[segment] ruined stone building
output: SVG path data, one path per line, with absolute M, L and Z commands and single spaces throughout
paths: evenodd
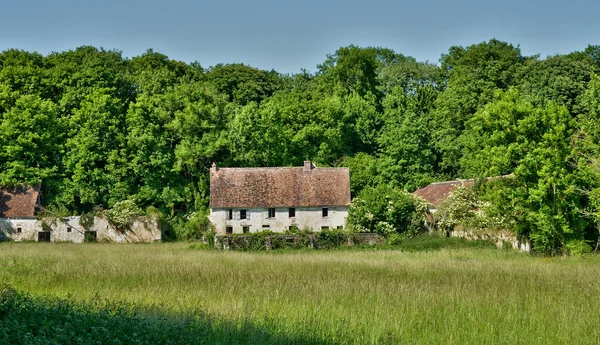
M 96 240 L 112 242 L 151 242 L 161 240 L 162 235 L 160 225 L 157 217 L 140 217 L 132 221 L 126 229 L 118 229 L 108 221 L 107 217 L 92 217 L 87 223 L 78 216 L 64 217 L 57 217 L 50 214 L 44 217 L 40 217 L 40 187 L 23 185 L 0 190 L 0 240 L 51 242 L 70 242 L 81 243 L 86 240 Z
M 325 229 L 337 229 L 344 228 L 350 202 L 350 181 L 348 168 L 318 168 L 309 161 L 305 161 L 303 167 L 253 168 L 219 168 L 213 164 L 210 173 L 210 221 L 215 227 L 217 234 L 252 233 L 268 230 L 275 232 L 282 232 L 293 229 L 319 231 Z

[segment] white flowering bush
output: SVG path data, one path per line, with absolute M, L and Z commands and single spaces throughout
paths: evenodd
M 127 229 L 130 225 L 133 220 L 139 216 L 143 214 L 142 210 L 136 205 L 134 201 L 130 200 L 125 200 L 115 203 L 113 206 L 107 213 L 107 217 L 110 223 L 114 225 L 117 229 L 122 231 Z
M 384 235 L 389 235 L 395 233 L 400 233 L 408 235 L 418 233 L 424 229 L 424 211 L 422 203 L 409 193 L 405 191 L 392 188 L 383 185 L 375 188 L 371 187 L 367 187 L 362 190 L 358 197 L 353 200 L 350 207 L 348 219 L 348 227 L 351 231 L 358 232 L 375 232 Z
M 505 229 L 509 227 L 508 222 L 505 217 L 498 215 L 489 215 L 487 211 L 491 206 L 489 202 L 481 201 L 474 190 L 461 185 L 456 188 L 444 201 L 440 206 L 434 215 L 439 229 L 443 231 L 451 231 L 457 226 L 461 226 L 466 229 L 476 230 L 479 229 Z

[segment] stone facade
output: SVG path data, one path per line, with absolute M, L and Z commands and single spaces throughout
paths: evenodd
M 323 229 L 332 229 L 343 228 L 348 214 L 348 207 L 327 207 L 327 216 L 323 216 L 323 207 L 308 207 L 294 208 L 294 217 L 290 216 L 290 208 L 283 208 L 273 208 L 275 211 L 275 217 L 269 217 L 269 208 L 251 208 L 247 209 L 233 208 L 217 208 L 211 209 L 210 218 L 211 222 L 215 227 L 217 234 L 224 234 L 231 233 L 235 234 L 252 233 L 268 230 L 275 232 L 283 232 L 295 227 L 301 230 L 308 229 L 314 231 L 319 231 Z M 240 216 L 245 209 L 246 213 L 246 219 L 240 219 Z M 229 219 L 230 214 L 233 216 Z
M 120 243 L 151 242 L 160 241 L 162 237 L 161 228 L 157 217 L 152 217 L 149 219 L 141 217 L 132 222 L 130 226 L 127 230 L 123 231 L 118 230 L 108 222 L 107 218 L 99 217 L 95 217 L 92 225 L 86 228 L 80 225 L 80 217 L 67 217 L 40 220 L 28 218 L 18 218 L 14 219 L 0 218 L 0 240 L 25 241 L 35 241 L 66 242 L 81 243 L 85 241 L 86 237 L 100 241 Z

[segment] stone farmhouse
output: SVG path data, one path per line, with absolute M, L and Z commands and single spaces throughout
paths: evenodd
M 318 231 L 325 229 L 339 229 L 345 226 L 350 200 L 350 181 L 348 168 L 318 168 L 309 161 L 305 161 L 303 167 L 251 168 L 218 168 L 214 163 L 210 172 L 210 221 L 215 227 L 217 235 L 252 233 L 268 230 L 275 232 L 283 232 L 294 228 Z
M 116 228 L 104 217 L 94 217 L 90 224 L 82 225 L 81 217 L 77 216 L 67 217 L 38 217 L 38 212 L 41 208 L 40 201 L 40 186 L 28 186 L 24 185 L 8 189 L 0 190 L 0 240 L 51 242 L 67 242 L 82 243 L 87 239 L 114 242 L 149 242 L 161 240 L 161 229 L 157 218 L 141 218 L 134 220 L 126 230 L 120 230 Z

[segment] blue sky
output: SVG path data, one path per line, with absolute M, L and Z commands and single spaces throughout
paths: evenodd
M 347 1 L 316 0 L 294 1 L 256 0 L 247 2 L 228 0 L 210 2 L 185 0 L 156 1 L 108 0 L 101 1 L 69 0 L 0 0 L 0 50 L 15 48 L 47 54 L 52 51 L 70 50 L 82 45 L 89 45 L 122 51 L 128 57 L 139 55 L 151 48 L 172 58 L 188 62 L 197 61 L 205 67 L 221 63 L 241 62 L 252 66 L 284 73 L 297 73 L 302 67 L 312 71 L 339 47 L 349 45 L 387 47 L 421 61 L 435 62 L 453 45 L 469 45 L 495 38 L 519 45 L 525 55 L 539 54 L 544 56 L 584 49 L 589 44 L 600 45 L 600 2 L 588 0 L 548 1 L 509 0 L 492 2 L 471 0 L 453 1 L 434 0 L 424 1 Z

